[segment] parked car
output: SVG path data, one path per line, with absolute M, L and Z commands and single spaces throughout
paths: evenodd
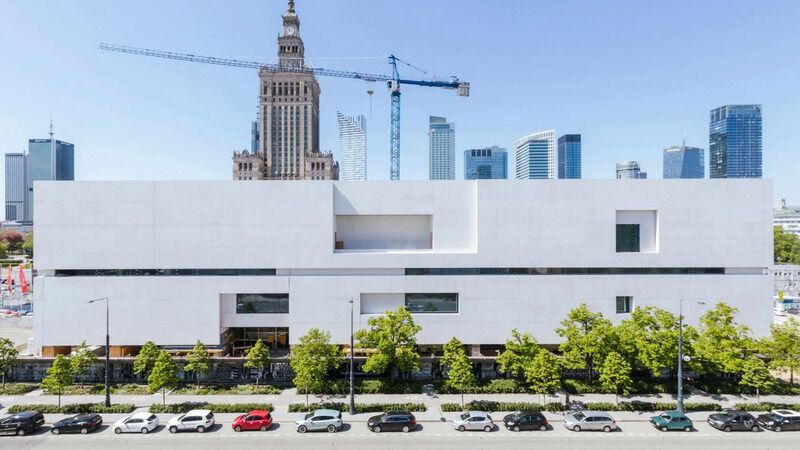
M 578 432 L 587 430 L 611 432 L 619 429 L 615 421 L 611 415 L 606 412 L 592 411 L 577 411 L 565 415 L 563 422 L 567 429 Z
M 521 411 L 504 416 L 503 423 L 506 429 L 513 431 L 530 430 L 537 430 L 546 431 L 548 427 L 548 421 L 541 412 L 525 411 Z
M 320 409 L 305 415 L 300 419 L 295 422 L 297 432 L 304 433 L 307 431 L 318 431 L 325 430 L 332 433 L 340 430 L 342 426 L 342 417 L 340 411 L 328 409 Z
M 726 410 L 719 413 L 713 414 L 710 415 L 707 420 L 710 426 L 726 432 L 737 431 L 759 431 L 759 427 L 754 416 L 752 414 L 745 412 L 733 410 Z
M 692 431 L 693 427 L 692 421 L 684 413 L 677 411 L 666 411 L 656 416 L 652 416 L 649 421 L 657 428 L 662 431 L 681 430 L 688 432 Z
M 9 435 L 16 435 L 23 436 L 26 434 L 31 433 L 41 428 L 44 423 L 44 418 L 42 413 L 34 411 L 25 411 L 3 418 L 0 422 L 0 434 Z
M 192 410 L 188 412 L 174 417 L 169 420 L 167 426 L 170 433 L 176 433 L 179 431 L 195 431 L 202 433 L 214 425 L 215 421 L 214 414 L 209 410 Z
M 397 431 L 408 432 L 416 428 L 416 420 L 413 414 L 407 411 L 389 411 L 380 415 L 374 416 L 368 419 L 367 425 L 370 430 L 377 433 L 384 431 Z
M 97 429 L 101 426 L 103 421 L 101 416 L 97 414 L 79 414 L 61 420 L 53 424 L 50 430 L 52 434 L 71 433 L 77 433 L 86 434 Z
M 759 415 L 757 419 L 757 423 L 760 427 L 777 432 L 786 431 L 796 431 L 800 430 L 800 413 L 792 410 L 773 410 L 770 413 Z
M 261 410 L 254 410 L 246 414 L 241 415 L 235 418 L 232 424 L 233 431 L 239 432 L 245 430 L 254 430 L 267 431 L 270 427 L 273 420 L 269 411 Z
M 123 418 L 114 423 L 113 429 L 116 434 L 132 432 L 146 434 L 159 426 L 159 421 L 158 417 L 150 413 L 137 413 Z
M 461 432 L 469 430 L 472 431 L 478 431 L 480 430 L 488 432 L 492 431 L 494 428 L 494 424 L 492 418 L 487 413 L 480 411 L 469 411 L 452 420 L 452 427 Z

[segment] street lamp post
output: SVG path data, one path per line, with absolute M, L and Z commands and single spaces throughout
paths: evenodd
M 682 305 L 684 300 L 682 297 L 679 301 L 679 323 L 678 346 L 678 366 L 677 373 L 678 377 L 677 384 L 677 410 L 682 413 L 684 413 L 683 391 L 683 337 L 682 339 L 683 324 Z M 694 302 L 700 305 L 705 305 L 705 303 L 700 301 Z
M 106 325 L 105 348 L 105 407 L 111 407 L 110 394 L 110 349 L 109 326 L 109 306 L 107 297 L 104 297 L 88 301 L 89 304 L 101 301 L 105 301 L 106 311 Z
M 355 415 L 354 387 L 354 319 L 353 321 L 354 313 L 354 302 L 352 298 L 349 300 L 350 306 L 351 319 L 350 342 L 350 349 L 349 372 L 350 370 L 349 378 L 350 382 L 349 391 L 349 411 L 350 415 Z

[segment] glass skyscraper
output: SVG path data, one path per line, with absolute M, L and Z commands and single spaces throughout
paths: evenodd
M 24 153 L 7 153 L 5 156 L 5 219 L 11 221 L 21 221 L 25 220 L 26 199 L 26 162 L 27 158 Z
M 761 105 L 726 105 L 710 111 L 709 130 L 709 166 L 710 178 L 762 178 L 762 118 Z
M 558 138 L 558 179 L 581 179 L 581 134 L 567 134 Z
M 552 179 L 556 178 L 556 145 L 555 130 L 549 130 L 531 134 L 519 139 L 515 143 L 515 166 L 517 179 Z
M 663 154 L 663 178 L 667 179 L 674 178 L 704 178 L 705 171 L 704 160 L 704 150 L 700 148 L 688 147 L 684 145 L 671 147 L 664 149 Z
M 337 111 L 338 126 L 340 149 L 340 167 L 339 180 L 355 180 L 362 181 L 367 179 L 366 152 L 366 119 L 363 115 L 351 116 L 346 116 Z
M 642 171 L 638 162 L 636 161 L 624 161 L 616 164 L 616 179 L 647 179 L 647 173 Z
M 455 179 L 455 125 L 447 122 L 446 118 L 433 116 L 429 116 L 429 165 L 430 173 L 429 179 L 434 180 L 451 179 Z
M 74 145 L 65 141 L 55 140 L 54 146 L 52 139 L 29 139 L 28 143 L 27 172 L 27 197 L 26 220 L 32 221 L 34 206 L 33 198 L 35 181 L 68 180 L 74 180 Z
M 486 148 L 465 150 L 464 155 L 464 180 L 481 179 L 507 179 L 507 153 L 506 149 L 495 146 Z

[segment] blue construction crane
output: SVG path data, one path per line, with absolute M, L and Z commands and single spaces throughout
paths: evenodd
M 392 75 L 374 74 L 299 66 L 274 64 L 226 58 L 220 58 L 117 45 L 100 43 L 98 49 L 110 51 L 169 59 L 245 68 L 278 72 L 309 73 L 320 76 L 357 79 L 370 82 L 385 81 L 389 89 L 391 98 L 390 144 L 390 180 L 400 180 L 400 85 L 405 84 L 430 87 L 437 87 L 457 90 L 458 96 L 469 96 L 470 87 L 469 82 L 464 82 L 453 76 L 448 81 L 404 79 L 400 77 L 397 67 L 398 62 L 414 67 L 410 64 L 392 55 L 388 56 L 388 61 L 392 68 Z

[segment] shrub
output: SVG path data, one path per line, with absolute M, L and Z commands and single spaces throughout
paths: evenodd
M 262 410 L 273 411 L 273 404 L 263 403 L 264 404 L 255 403 L 216 404 L 204 402 L 184 402 L 184 403 L 161 405 L 163 404 L 152 404 L 149 408 L 150 413 L 169 413 L 178 414 L 187 412 L 193 409 L 208 409 L 215 413 L 246 413 L 252 410 Z
M 16 383 L 7 383 L 4 387 L 0 387 L 0 395 L 21 395 L 37 389 L 38 385 L 34 384 Z
M 406 381 L 392 382 L 372 379 L 374 380 L 356 380 L 353 391 L 357 394 L 409 394 L 422 393 L 422 383 L 415 381 Z M 335 379 L 337 380 L 326 380 L 320 392 L 315 392 L 312 394 L 337 395 L 342 395 L 349 394 L 349 380 Z M 298 394 L 304 394 L 305 392 L 298 388 Z
M 474 400 L 465 404 L 463 409 L 459 403 L 445 403 L 441 405 L 442 412 L 455 412 L 465 410 L 477 410 L 490 412 L 495 411 L 517 411 L 521 410 L 532 411 L 542 411 L 559 412 L 564 410 L 564 406 L 560 403 L 552 402 L 543 406 L 538 403 L 516 402 L 503 402 L 479 400 Z
M 175 390 L 173 393 L 177 394 L 192 395 L 222 395 L 226 394 L 239 395 L 253 395 L 257 394 L 266 395 L 279 395 L 283 389 L 270 385 L 259 385 L 257 389 L 255 385 L 249 384 L 230 386 L 222 385 L 210 385 L 202 386 L 198 388 L 194 386 L 186 386 Z
M 394 403 L 355 403 L 357 413 L 382 412 L 396 410 L 403 410 L 413 412 L 422 412 L 426 411 L 425 405 L 421 403 L 402 403 L 398 404 Z M 319 409 L 331 409 L 343 412 L 349 412 L 349 405 L 345 403 L 335 402 L 327 402 L 323 403 L 313 403 L 308 406 L 304 403 L 298 403 L 290 404 L 288 412 L 292 413 L 313 411 Z
M 45 404 L 13 405 L 8 409 L 8 413 L 13 414 L 25 411 L 36 411 L 48 414 L 75 414 L 98 413 L 130 413 L 135 409 L 135 405 L 131 404 L 118 404 L 107 407 L 101 403 L 84 403 L 80 404 L 69 404 L 63 405 L 59 408 L 56 404 Z
M 800 409 L 800 403 L 796 404 L 775 403 L 769 402 L 763 402 L 759 403 L 739 403 L 734 405 L 734 409 L 742 411 L 770 411 L 776 409 L 787 409 L 796 410 Z
M 667 402 L 663 403 L 651 402 L 631 401 L 633 402 L 622 402 L 616 404 L 605 402 L 590 402 L 585 405 L 588 410 L 603 411 L 633 411 L 650 412 L 674 410 L 678 407 L 676 403 Z M 697 411 L 717 411 L 721 410 L 721 406 L 716 403 L 684 403 L 684 410 L 688 412 Z
M 464 393 L 475 394 L 481 393 L 490 394 L 519 393 L 527 393 L 528 391 L 525 385 L 514 379 L 495 379 L 488 382 L 481 382 L 476 386 L 470 389 L 465 390 Z M 460 394 L 461 392 L 457 392 L 449 387 L 442 381 L 436 381 L 434 384 L 434 390 L 440 394 Z

